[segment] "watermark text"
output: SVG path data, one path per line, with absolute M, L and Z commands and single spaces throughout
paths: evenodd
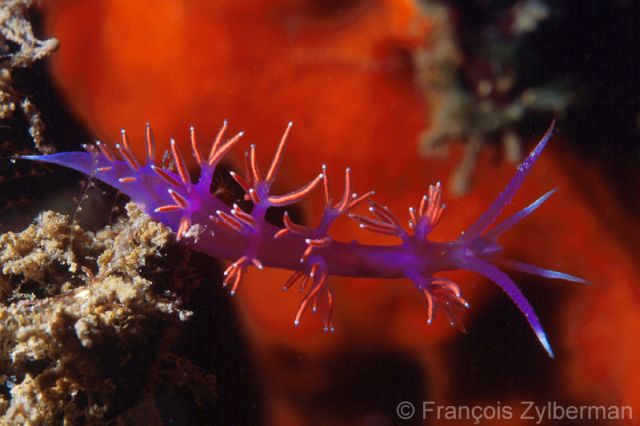
M 471 421 L 476 425 L 481 423 L 494 424 L 502 420 L 521 419 L 537 425 L 547 424 L 551 421 L 574 421 L 578 424 L 584 424 L 589 421 L 612 420 L 633 420 L 633 410 L 631 406 L 601 405 L 568 405 L 555 401 L 540 402 L 536 401 L 522 401 L 505 404 L 499 401 L 490 404 L 480 405 L 453 405 L 439 404 L 434 401 L 422 401 L 418 403 L 403 401 L 396 406 L 396 415 L 403 420 L 407 420 L 420 416 L 422 420 L 455 421 L 462 420 Z

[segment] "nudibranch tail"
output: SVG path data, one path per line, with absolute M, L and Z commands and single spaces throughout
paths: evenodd
M 501 235 L 540 207 L 556 190 L 550 191 L 523 209 L 490 228 L 521 186 L 552 135 L 554 124 L 550 126 L 542 139 L 518 168 L 515 175 L 484 213 L 456 241 L 432 242 L 428 236 L 441 219 L 445 209 L 441 184 L 431 185 L 416 207 L 410 207 L 407 229 L 388 207 L 371 200 L 374 191 L 358 193 L 354 192 L 350 168 L 345 169 L 343 194 L 336 203 L 331 195 L 327 167 L 299 189 L 286 194 L 272 194 L 271 190 L 283 160 L 292 127 L 289 122 L 264 175 L 258 163 L 255 144 L 244 155 L 245 173 L 229 172 L 244 192 L 243 200 L 251 202 L 251 208 L 245 210 L 238 199 L 229 205 L 210 191 L 216 166 L 243 136 L 242 132 L 226 140 L 224 135 L 228 125 L 225 120 L 207 155 L 200 151 L 193 126 L 189 130 L 192 153 L 200 169 L 199 178 L 193 183 L 178 145 L 171 139 L 170 150 L 173 168 L 155 164 L 156 150 L 154 137 L 149 124 L 145 128 L 146 158 L 141 162 L 133 154 L 127 133 L 122 131 L 120 144 L 115 144 L 115 152 L 102 142 L 84 147 L 86 152 L 68 152 L 43 156 L 24 156 L 20 158 L 51 163 L 77 170 L 113 186 L 126 194 L 154 219 L 170 227 L 185 244 L 193 249 L 231 262 L 224 274 L 224 285 L 235 295 L 248 268 L 276 267 L 291 270 L 292 274 L 283 286 L 284 291 L 298 284 L 303 296 L 294 318 L 294 325 L 298 326 L 309 307 L 314 312 L 324 309 L 324 330 L 334 331 L 332 316 L 334 301 L 329 279 L 331 275 L 371 278 L 409 278 L 419 292 L 427 311 L 427 323 L 431 323 L 438 309 L 443 311 L 452 325 L 462 326 L 457 312 L 470 306 L 462 296 L 459 285 L 435 274 L 446 270 L 465 269 L 482 275 L 502 288 L 522 312 L 549 356 L 553 355 L 548 339 L 534 310 L 512 279 L 495 265 L 547 278 L 578 282 L 586 282 L 578 277 L 502 257 L 502 248 L 497 241 Z M 314 226 L 296 224 L 285 210 L 282 217 L 284 226 L 280 229 L 265 220 L 268 208 L 287 206 L 302 200 L 319 187 L 323 190 L 324 208 L 318 225 Z M 349 216 L 362 230 L 399 238 L 399 244 L 385 246 L 336 241 L 331 235 L 332 226 L 340 216 Z M 353 213 L 357 206 L 369 202 L 369 216 Z
M 556 192 L 556 189 L 549 191 L 526 207 L 489 229 L 503 210 L 510 202 L 544 149 L 554 131 L 555 122 L 553 122 L 542 139 L 518 168 L 516 174 L 485 212 L 466 231 L 462 233 L 457 242 L 464 250 L 458 259 L 457 264 L 459 268 L 469 270 L 482 275 L 496 284 L 510 297 L 526 318 L 541 344 L 552 358 L 553 352 L 540 322 L 533 308 L 514 282 L 509 276 L 494 265 L 495 264 L 517 271 L 549 278 L 581 283 L 588 283 L 584 280 L 568 274 L 501 257 L 502 248 L 497 241 L 499 237 L 517 223 L 531 214 Z

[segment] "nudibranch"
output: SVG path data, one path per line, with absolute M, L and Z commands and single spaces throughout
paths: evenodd
M 374 192 L 357 193 L 353 190 L 350 169 L 346 168 L 342 196 L 337 202 L 331 197 L 327 168 L 298 190 L 285 194 L 273 194 L 271 190 L 282 161 L 292 123 L 286 128 L 267 171 L 263 173 L 257 163 L 255 144 L 245 154 L 245 174 L 229 172 L 241 188 L 250 208 L 244 209 L 235 202 L 230 206 L 211 192 L 214 171 L 224 156 L 241 140 L 242 132 L 225 140 L 226 121 L 205 156 L 197 143 L 194 128 L 190 129 L 191 148 L 201 172 L 196 182 L 191 181 L 184 158 L 172 139 L 170 144 L 173 167 L 165 167 L 156 163 L 155 141 L 149 124 L 145 130 L 146 157 L 142 163 L 133 153 L 127 134 L 123 129 L 120 143 L 115 145 L 115 152 L 103 142 L 83 146 L 87 152 L 66 152 L 50 155 L 28 155 L 20 158 L 55 164 L 76 170 L 100 180 L 126 194 L 152 218 L 171 228 L 178 239 L 192 249 L 232 263 L 225 271 L 224 283 L 234 295 L 248 267 L 253 266 L 261 270 L 264 266 L 289 269 L 293 273 L 283 286 L 285 291 L 298 283 L 304 295 L 294 319 L 294 325 L 298 325 L 309 306 L 313 311 L 324 310 L 324 331 L 333 331 L 332 313 L 334 301 L 329 280 L 330 275 L 372 278 L 409 278 L 426 304 L 426 321 L 430 324 L 437 309 L 442 309 L 453 325 L 459 309 L 469 307 L 458 284 L 437 274 L 442 271 L 462 269 L 480 274 L 496 284 L 510 297 L 524 315 L 549 356 L 553 358 L 553 352 L 539 319 L 528 301 L 512 279 L 497 266 L 548 278 L 584 283 L 581 278 L 506 258 L 498 241 L 500 236 L 543 204 L 556 190 L 551 190 L 523 209 L 492 227 L 495 221 L 517 192 L 553 134 L 553 122 L 538 144 L 518 167 L 514 177 L 480 217 L 454 240 L 443 242 L 429 241 L 429 234 L 439 222 L 445 208 L 440 184 L 431 185 L 416 207 L 409 208 L 408 228 L 404 228 L 389 208 L 372 200 Z M 324 211 L 316 228 L 295 223 L 285 210 L 282 219 L 284 226 L 280 228 L 266 221 L 267 208 L 287 206 L 299 202 L 320 185 L 324 194 Z M 336 241 L 331 236 L 331 225 L 344 214 L 365 230 L 399 238 L 399 244 L 386 246 Z M 368 202 L 370 215 L 352 214 L 353 208 Z

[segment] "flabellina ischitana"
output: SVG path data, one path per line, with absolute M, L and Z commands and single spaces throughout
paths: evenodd
M 495 265 L 548 278 L 585 283 L 581 278 L 505 258 L 498 240 L 501 235 L 534 211 L 556 191 L 551 190 L 526 207 L 490 229 L 502 211 L 511 201 L 553 134 L 553 123 L 538 144 L 518 168 L 513 178 L 482 215 L 456 239 L 448 242 L 435 242 L 428 239 L 430 231 L 438 224 L 445 207 L 440 184 L 430 186 L 416 208 L 409 208 L 408 230 L 404 228 L 388 208 L 371 200 L 374 191 L 358 194 L 352 188 L 350 169 L 346 169 L 342 197 L 336 203 L 330 195 L 327 168 L 302 188 L 284 195 L 271 194 L 271 188 L 281 163 L 292 124 L 287 127 L 265 175 L 257 165 L 255 144 L 245 154 L 245 175 L 229 172 L 244 191 L 244 199 L 253 205 L 246 211 L 235 203 L 231 207 L 210 192 L 215 168 L 226 154 L 242 138 L 242 132 L 224 141 L 225 122 L 206 156 L 202 154 L 191 127 L 191 144 L 194 157 L 200 168 L 200 176 L 195 184 L 190 178 L 184 159 L 172 139 L 171 148 L 175 172 L 156 163 L 155 142 L 150 126 L 145 129 L 146 159 L 142 163 L 133 155 L 127 133 L 122 130 L 122 143 L 114 145 L 118 156 L 104 143 L 83 146 L 87 152 L 66 152 L 50 155 L 29 155 L 20 158 L 62 165 L 94 177 L 124 192 L 151 217 L 171 228 L 188 247 L 211 256 L 232 262 L 225 272 L 224 284 L 235 293 L 248 267 L 254 266 L 262 270 L 263 266 L 290 269 L 293 275 L 283 284 L 285 290 L 298 283 L 305 292 L 293 322 L 297 326 L 308 308 L 325 310 L 324 329 L 332 332 L 333 297 L 328 279 L 330 275 L 373 278 L 409 278 L 426 304 L 427 322 L 431 323 L 436 309 L 443 309 L 453 324 L 459 308 L 469 307 L 456 283 L 434 274 L 443 271 L 461 269 L 477 272 L 495 283 L 509 296 L 522 312 L 549 356 L 553 358 L 553 352 L 534 309 L 510 277 Z M 285 227 L 278 228 L 265 220 L 267 208 L 297 203 L 318 186 L 322 186 L 324 194 L 324 211 L 317 228 L 295 224 L 285 211 L 282 218 Z M 366 230 L 399 238 L 399 244 L 385 246 L 336 241 L 330 235 L 330 227 L 340 215 L 347 215 Z M 351 214 L 353 208 L 365 202 L 369 203 L 370 216 Z

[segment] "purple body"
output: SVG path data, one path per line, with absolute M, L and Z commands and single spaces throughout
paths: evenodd
M 580 282 L 585 281 L 570 275 L 503 258 L 502 249 L 497 240 L 501 234 L 539 207 L 555 191 L 550 191 L 524 209 L 489 229 L 516 193 L 552 135 L 553 125 L 517 170 L 516 174 L 488 208 L 458 239 L 448 242 L 433 242 L 428 239 L 429 232 L 437 225 L 443 210 L 440 185 L 431 186 L 418 207 L 410 210 L 409 232 L 405 230 L 386 207 L 370 201 L 373 192 L 357 195 L 351 189 L 350 170 L 346 170 L 343 196 L 337 204 L 330 200 L 327 169 L 303 188 L 286 195 L 271 195 L 270 189 L 282 159 L 291 125 L 287 128 L 267 173 L 263 176 L 255 161 L 255 145 L 246 154 L 246 175 L 231 174 L 245 191 L 245 199 L 253 203 L 252 211 L 246 212 L 236 205 L 228 206 L 209 192 L 214 170 L 219 161 L 240 138 L 241 133 L 223 143 L 224 124 L 208 155 L 204 157 L 197 146 L 192 128 L 192 148 L 201 169 L 198 183 L 191 182 L 182 158 L 172 140 L 172 151 L 176 173 L 154 165 L 155 149 L 151 132 L 147 126 L 147 159 L 141 165 L 131 152 L 125 132 L 122 145 L 116 145 L 120 160 L 102 143 L 87 147 L 87 152 L 69 152 L 43 156 L 26 156 L 21 158 L 57 164 L 91 175 L 125 193 L 152 218 L 169 226 L 187 246 L 211 256 L 233 262 L 225 272 L 225 285 L 229 285 L 234 294 L 248 266 L 265 266 L 289 269 L 294 272 L 283 288 L 289 288 L 298 282 L 307 289 L 294 320 L 297 325 L 308 306 L 326 311 L 325 330 L 333 330 L 331 317 L 333 298 L 327 278 L 332 275 L 374 278 L 409 278 L 424 299 L 427 309 L 427 322 L 431 321 L 436 308 L 443 310 L 454 324 L 457 309 L 468 306 L 456 284 L 435 274 L 445 270 L 466 269 L 481 274 L 502 288 L 523 313 L 549 356 L 554 356 L 542 327 L 532 307 L 510 277 L 493 264 L 498 264 L 523 272 L 549 278 Z M 317 186 L 324 186 L 325 208 L 321 223 L 314 228 L 297 225 L 285 214 L 283 229 L 265 222 L 266 209 L 272 206 L 283 206 L 298 202 Z M 346 213 L 366 230 L 398 237 L 401 243 L 391 246 L 376 246 L 334 241 L 330 236 L 330 227 L 337 217 Z M 365 201 L 370 203 L 371 217 L 349 214 L 352 208 Z

